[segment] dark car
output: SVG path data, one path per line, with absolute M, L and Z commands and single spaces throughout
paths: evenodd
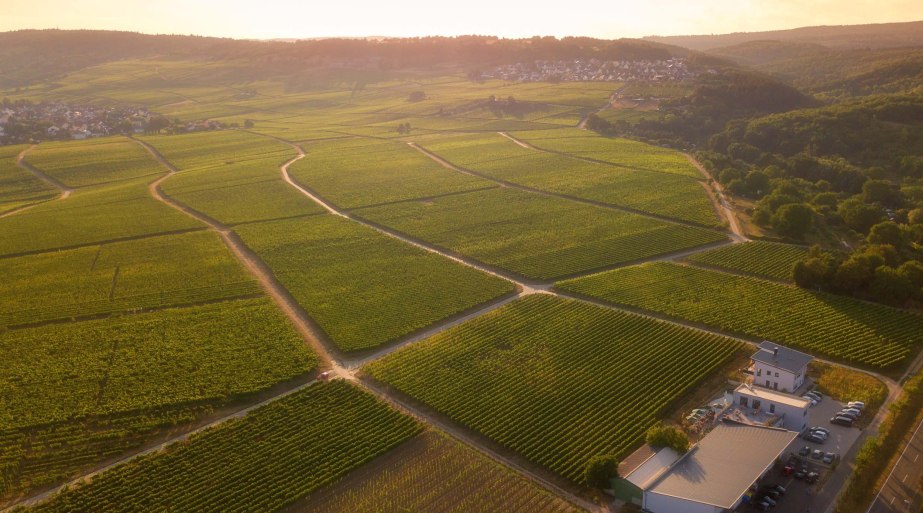
M 765 497 L 767 497 L 773 499 L 773 501 L 778 501 L 782 494 L 779 491 L 775 490 L 767 490 L 763 493 Z
M 849 418 L 854 421 L 858 419 L 858 415 L 852 412 L 842 410 L 838 412 L 837 411 L 836 416 Z
M 812 484 L 816 483 L 819 479 L 819 474 L 816 472 L 811 472 L 807 474 L 805 478 L 804 478 L 806 482 Z
M 767 484 L 767 489 L 774 490 L 778 492 L 782 495 L 783 495 L 787 492 L 786 491 L 785 487 L 779 484 L 769 484 L 768 486 Z
M 854 420 L 848 417 L 840 416 L 836 416 L 830 419 L 830 423 L 850 427 L 852 427 Z
M 823 458 L 824 454 L 824 452 L 818 449 L 815 449 L 811 454 L 810 458 L 819 460 Z
M 829 437 L 830 433 L 831 432 L 827 429 L 822 427 L 811 427 L 809 431 L 823 434 L 825 436 Z
M 799 456 L 807 456 L 811 453 L 811 449 L 812 450 L 810 446 L 804 446 L 798 451 Z
M 825 439 L 822 437 L 811 433 L 804 437 L 804 439 L 810 442 L 821 444 L 825 443 Z

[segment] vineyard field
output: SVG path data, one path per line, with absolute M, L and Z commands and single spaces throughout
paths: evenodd
M 58 191 L 52 187 L 16 165 L 16 158 L 20 152 L 26 149 L 28 145 L 14 145 L 12 146 L 0 146 L 0 214 L 26 204 L 51 199 L 58 195 Z
M 495 187 L 494 183 L 448 170 L 402 142 L 357 138 L 320 142 L 307 147 L 307 157 L 292 165 L 291 172 L 294 178 L 342 208 L 351 208 L 441 195 L 490 187 Z
M 0 431 L 71 420 L 83 415 L 104 415 L 193 402 L 222 400 L 265 389 L 277 383 L 307 373 L 316 366 L 316 359 L 281 313 L 267 299 L 255 299 L 127 316 L 120 318 L 51 325 L 44 327 L 0 332 L 0 354 L 4 354 L 4 364 L 0 370 Z
M 429 138 L 420 138 L 422 146 L 456 165 L 496 179 L 542 190 L 711 227 L 718 223 L 714 209 L 706 192 L 699 180 L 671 173 L 657 171 L 653 168 L 625 167 L 589 162 L 553 153 L 524 148 L 497 133 Z M 669 160 L 671 154 L 643 157 L 640 150 L 628 149 L 637 153 L 633 158 L 646 158 L 655 162 L 661 158 Z
M 717 242 L 725 239 L 724 235 L 711 230 L 677 225 L 628 213 L 594 207 L 508 188 L 501 188 L 442 197 L 420 202 L 408 202 L 358 210 L 356 214 L 371 221 L 382 224 L 445 248 L 512 271 L 528 278 L 550 279 Z
M 174 199 L 225 224 L 233 224 L 307 215 L 324 212 L 322 208 L 299 193 L 282 180 L 279 166 L 296 155 L 289 146 L 268 138 L 239 131 L 204 132 L 184 137 L 171 136 L 155 137 L 145 139 L 181 172 L 162 183 L 164 193 Z
M 78 190 L 64 201 L 46 202 L 18 214 L 0 219 L 0 256 L 45 251 L 163 233 L 200 229 L 205 228 L 199 222 L 153 199 L 148 193 L 146 177 Z
M 41 144 L 28 154 L 25 160 L 32 165 L 70 187 L 82 187 L 103 184 L 123 180 L 164 174 L 164 170 L 159 165 L 145 150 L 127 138 L 119 136 L 110 138 L 92 139 L 81 141 L 51 142 Z
M 256 410 L 241 419 L 233 420 L 193 437 L 190 441 L 168 447 L 166 451 L 141 458 L 102 474 L 88 484 L 72 488 L 31 510 L 37 512 L 106 511 L 111 513 L 161 511 L 208 513 L 267 512 L 277 511 L 307 494 L 333 482 L 352 469 L 397 446 L 421 431 L 418 424 L 344 381 L 316 384 Z
M 774 282 L 664 262 L 657 262 L 602 273 L 556 284 L 560 289 L 612 302 L 657 312 L 750 337 L 767 339 L 822 355 L 879 369 L 898 367 L 906 363 L 923 345 L 923 316 L 846 297 L 814 292 Z
M 380 234 L 354 222 L 330 215 L 322 215 L 299 219 L 278 221 L 240 226 L 236 230 L 246 244 L 262 257 L 279 280 L 338 347 L 346 351 L 370 349 L 427 326 L 437 321 L 513 291 L 513 284 Z
M 350 473 L 332 486 L 318 491 L 284 509 L 284 513 L 324 512 L 329 513 L 387 513 L 403 511 L 442 513 L 489 512 L 527 513 L 558 513 L 583 511 L 552 495 L 467 447 L 435 432 L 425 432 Z
M 806 247 L 762 241 L 753 241 L 742 244 L 736 244 L 707 251 L 690 256 L 686 260 L 697 264 L 701 264 L 777 280 L 792 281 L 794 264 L 808 256 L 809 251 Z
M 604 137 L 590 131 L 568 128 L 564 129 L 523 132 L 517 132 L 512 135 L 538 148 L 606 162 L 634 170 L 667 173 L 698 179 L 704 178 L 686 157 L 677 151 L 626 139 Z
M 587 461 L 594 456 L 609 453 L 622 457 L 664 413 L 671 404 L 725 364 L 742 344 L 727 338 L 581 302 L 545 295 L 531 295 L 403 349 L 363 367 L 370 375 L 535 462 L 579 484 Z
M 216 233 L 202 231 L 176 235 L 170 235 L 4 259 L 0 259 L 0 275 L 4 276 L 4 287 L 0 294 L 0 325 L 7 326 L 165 306 L 201 303 L 220 299 L 260 294 L 261 290 L 257 282 L 247 275 Z

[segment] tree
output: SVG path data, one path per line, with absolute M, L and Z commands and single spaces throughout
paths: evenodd
M 645 441 L 650 445 L 656 447 L 668 447 L 680 454 L 687 452 L 690 446 L 690 442 L 685 432 L 674 426 L 667 426 L 661 425 L 650 428 L 646 434 Z
M 147 129 L 148 134 L 157 134 L 162 130 L 170 126 L 170 121 L 166 117 L 162 116 L 152 116 L 148 122 Z
M 800 287 L 810 289 L 829 289 L 830 285 L 834 278 L 837 268 L 837 262 L 830 254 L 824 254 L 823 255 L 813 256 L 796 263 L 793 269 L 793 277 L 796 283 Z
M 610 487 L 610 480 L 619 477 L 618 472 L 618 466 L 619 462 L 615 456 L 610 454 L 593 456 L 588 462 L 585 471 L 585 480 L 590 487 L 602 490 Z
M 908 278 L 903 275 L 898 271 L 890 267 L 882 265 L 876 268 L 870 288 L 873 295 L 880 301 L 897 305 L 902 305 L 911 297 L 915 294 L 915 288 Z
M 836 272 L 834 279 L 834 285 L 836 289 L 846 293 L 853 294 L 859 291 L 866 289 L 874 277 L 875 269 L 880 266 L 884 265 L 884 259 L 875 255 L 859 254 L 854 254 L 840 265 Z
M 860 199 L 853 197 L 842 202 L 838 209 L 838 213 L 848 227 L 860 233 L 868 233 L 872 226 L 878 223 L 882 217 L 881 210 L 876 206 L 863 203 Z
M 862 197 L 864 202 L 869 203 L 877 203 L 882 205 L 893 206 L 897 205 L 900 201 L 899 193 L 891 186 L 890 182 L 883 180 L 868 180 L 862 187 Z
M 812 226 L 813 212 L 810 207 L 802 203 L 793 203 L 780 206 L 772 216 L 771 223 L 774 229 L 779 233 L 785 236 L 801 239 Z
M 919 224 L 923 224 L 923 208 L 917 208 L 912 210 L 908 214 L 908 224 L 912 225 Z
M 750 194 L 756 197 L 760 197 L 768 192 L 770 188 L 770 177 L 763 172 L 758 170 L 755 170 L 750 172 L 746 175 L 745 182 Z
M 867 238 L 868 244 L 884 244 L 893 246 L 895 248 L 902 248 L 904 245 L 903 233 L 899 225 L 891 221 L 886 221 L 873 225 Z
M 253 128 L 255 124 L 253 120 L 251 119 L 246 119 L 243 125 L 245 129 L 251 129 Z

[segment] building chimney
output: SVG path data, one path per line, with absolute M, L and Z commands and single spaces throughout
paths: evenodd
M 774 347 L 773 352 L 775 358 L 779 357 L 778 356 L 779 349 L 778 347 Z

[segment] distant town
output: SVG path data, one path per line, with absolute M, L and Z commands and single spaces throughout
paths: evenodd
M 690 70 L 685 58 L 672 58 L 664 60 L 608 61 L 595 59 L 583 60 L 559 61 L 539 60 L 529 63 L 521 62 L 497 67 L 490 71 L 480 73 L 480 78 L 524 82 L 560 82 L 593 81 L 625 82 L 629 81 L 662 82 L 681 81 L 694 78 L 697 74 Z
M 177 133 L 220 129 L 227 125 L 211 120 L 189 121 L 170 120 L 143 107 L 109 106 L 105 107 L 86 104 L 72 104 L 60 102 L 33 103 L 26 101 L 12 102 L 5 98 L 0 104 L 0 144 L 12 144 L 34 142 L 46 140 L 78 140 L 120 134 L 136 134 L 160 132 Z

